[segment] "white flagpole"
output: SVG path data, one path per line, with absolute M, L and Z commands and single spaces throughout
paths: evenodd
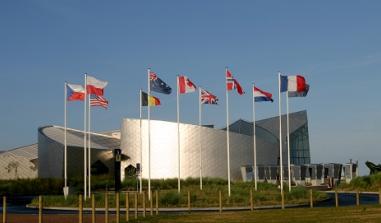
M 139 115 L 140 119 L 140 152 L 140 171 L 139 176 L 140 174 L 139 183 L 139 190 L 141 194 L 142 192 L 142 164 L 143 156 L 142 135 L 142 89 L 140 89 L 139 97 L 140 111 Z M 148 102 L 148 96 L 147 98 L 147 104 Z M 148 103 L 147 105 L 149 106 Z
M 278 81 L 279 105 L 279 143 L 280 145 L 279 149 L 280 157 L 280 186 L 281 192 L 283 195 L 283 170 L 282 145 L 282 126 L 281 109 L 281 74 L 279 71 L 278 76 Z
M 228 180 L 228 195 L 230 198 L 231 193 L 230 182 L 230 147 L 229 130 L 229 96 L 227 87 L 227 83 L 226 85 L 226 118 L 227 132 L 226 130 L 227 138 L 227 162 Z M 225 77 L 226 79 L 226 74 L 228 70 L 228 68 L 226 68 Z
M 177 135 L 178 153 L 178 187 L 178 193 L 180 193 L 180 187 L 181 189 L 180 180 L 181 165 L 180 158 L 180 126 L 179 121 L 180 117 L 179 98 L 179 76 L 177 76 L 177 110 Z
M 199 148 L 200 164 L 199 162 L 200 168 L 200 190 L 204 189 L 203 188 L 202 177 L 202 142 L 201 138 L 202 136 L 201 132 L 202 128 L 202 111 L 201 94 L 201 88 L 199 87 L 199 119 L 199 124 L 200 128 L 199 135 L 199 139 L 200 143 Z
M 88 196 L 90 199 L 91 195 L 91 109 L 90 100 L 90 96 L 88 93 Z
M 87 114 L 86 109 L 87 111 L 87 74 L 85 74 L 85 82 L 84 86 L 85 88 L 84 105 L 84 131 L 83 129 L 84 137 L 84 198 L 86 201 L 87 195 L 87 152 L 86 150 L 87 146 L 86 133 L 87 133 L 86 129 L 87 125 L 86 124 Z
M 253 99 L 252 97 L 253 105 L 253 158 L 254 170 L 253 168 L 254 177 L 255 191 L 257 191 L 257 162 L 256 145 L 256 127 L 255 110 L 255 97 L 254 92 L 255 86 L 253 83 L 253 90 L 252 88 L 253 94 Z
M 150 113 L 151 111 L 149 103 L 147 107 L 148 125 L 148 199 L 151 200 L 151 147 L 150 130 Z M 147 88 L 148 92 L 148 97 L 151 96 L 150 79 L 150 71 L 151 73 L 150 67 L 147 71 L 147 80 L 148 84 Z
M 287 141 L 288 163 L 288 179 L 289 193 L 291 190 L 291 175 L 290 158 L 290 141 L 289 122 L 289 101 L 288 90 L 286 93 L 287 115 Z
M 68 195 L 67 178 L 67 82 L 65 82 L 64 89 L 64 186 L 63 190 L 65 199 L 66 199 Z

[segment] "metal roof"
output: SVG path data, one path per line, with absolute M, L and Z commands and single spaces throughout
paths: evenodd
M 120 140 L 116 137 L 108 135 L 91 132 L 91 148 L 96 149 L 116 149 L 120 148 Z M 60 126 L 45 126 L 39 128 L 39 132 L 50 139 L 61 144 L 64 144 L 64 128 Z M 67 142 L 68 146 L 79 147 L 83 148 L 84 138 L 83 131 L 67 128 Z

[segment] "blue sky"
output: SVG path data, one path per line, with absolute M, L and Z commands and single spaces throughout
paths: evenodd
M 0 150 L 37 142 L 37 127 L 49 124 L 63 124 L 63 82 L 82 83 L 85 72 L 109 81 L 106 94 L 110 101 L 110 110 L 94 109 L 92 126 L 95 131 L 118 129 L 123 117 L 138 117 L 138 90 L 146 87 L 146 68 L 151 67 L 165 81 L 175 88 L 175 76 L 182 73 L 189 76 L 193 81 L 219 96 L 220 106 L 210 106 L 204 109 L 204 122 L 221 127 L 225 124 L 224 68 L 228 65 L 248 93 L 252 81 L 263 89 L 272 92 L 276 98 L 275 103 L 264 103 L 256 105 L 258 119 L 277 115 L 277 70 L 288 74 L 303 73 L 311 86 L 309 97 L 290 100 L 290 111 L 308 110 L 312 162 L 347 162 L 351 157 L 363 163 L 367 160 L 381 163 L 380 137 L 381 131 L 379 90 L 381 58 L 380 30 L 381 20 L 381 2 L 375 1 L 200 1 L 103 1 L 3 0 L 0 4 L 0 75 L 2 102 L 0 113 Z M 251 102 L 250 93 L 243 96 L 234 95 L 230 96 L 232 121 L 239 118 L 251 120 Z M 169 96 L 159 95 L 163 106 L 154 109 L 152 118 L 176 121 L 175 93 Z M 197 123 L 197 96 L 192 94 L 181 97 L 181 121 L 189 123 Z M 82 103 L 69 103 L 69 127 L 83 128 Z M 362 173 L 368 172 L 363 168 Z

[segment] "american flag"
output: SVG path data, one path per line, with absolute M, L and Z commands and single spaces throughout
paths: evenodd
M 217 104 L 218 99 L 217 96 L 214 95 L 207 91 L 203 89 L 201 89 L 201 96 L 200 101 L 201 99 L 201 104 Z
M 100 106 L 106 109 L 108 108 L 108 103 L 109 103 L 107 99 L 102 96 L 97 96 L 95 95 L 90 98 L 90 105 L 93 106 Z

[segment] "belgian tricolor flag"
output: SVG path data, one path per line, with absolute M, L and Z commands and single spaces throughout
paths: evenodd
M 141 102 L 142 106 L 156 106 L 160 105 L 160 100 L 157 98 L 153 96 L 147 96 L 149 95 L 145 92 L 141 91 Z

